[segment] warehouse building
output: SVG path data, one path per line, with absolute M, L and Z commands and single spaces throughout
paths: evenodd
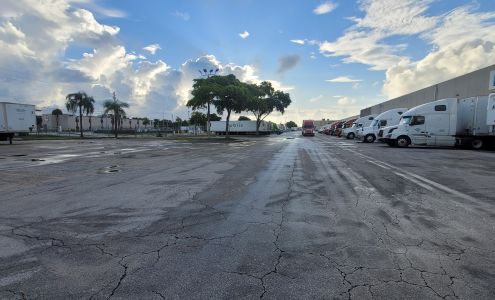
M 360 116 L 366 116 L 372 114 L 377 114 L 395 108 L 405 107 L 410 108 L 426 103 L 440 99 L 456 97 L 461 99 L 476 96 L 485 96 L 495 91 L 495 82 L 493 82 L 495 77 L 495 65 L 490 66 L 437 84 L 419 90 L 378 104 L 364 109 L 360 111 Z

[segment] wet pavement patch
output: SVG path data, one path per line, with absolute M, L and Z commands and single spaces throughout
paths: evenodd
M 99 170 L 99 173 L 106 174 L 117 173 L 121 171 L 118 165 L 110 165 L 112 166 L 105 167 Z
M 34 162 L 39 161 L 46 161 L 44 159 L 34 158 L 33 158 L 30 160 Z
M 11 155 L 11 157 L 20 157 L 27 156 L 27 154 L 13 154 L 15 155 Z

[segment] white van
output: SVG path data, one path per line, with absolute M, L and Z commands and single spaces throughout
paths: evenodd
M 354 121 L 354 122 L 351 127 L 343 129 L 342 134 L 342 136 L 344 136 L 348 139 L 354 139 L 356 136 L 358 130 L 364 127 L 366 127 L 370 125 L 376 116 L 377 115 L 370 115 L 362 117 L 361 117 Z
M 411 144 L 418 145 L 444 146 L 465 145 L 469 145 L 475 149 L 481 149 L 484 145 L 493 143 L 495 140 L 495 93 L 488 96 L 472 97 L 459 100 L 455 98 L 442 99 L 418 106 L 404 113 L 400 122 L 397 128 L 386 135 L 384 139 L 389 145 L 393 146 L 406 147 Z
M 407 108 L 396 108 L 384 112 L 378 115 L 368 127 L 364 127 L 357 131 L 357 138 L 367 143 L 373 143 L 377 138 L 379 130 L 383 127 L 390 126 L 398 124 L 402 114 L 408 110 Z

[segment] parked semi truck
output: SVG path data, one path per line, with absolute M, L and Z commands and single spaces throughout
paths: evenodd
M 350 128 L 352 125 L 356 120 L 357 119 L 350 119 L 342 123 L 341 127 L 336 129 L 335 134 L 336 135 L 339 137 L 342 137 L 343 133 L 343 132 L 346 128 Z
M 315 128 L 314 121 L 312 120 L 303 120 L 302 131 L 302 135 L 305 136 L 314 136 L 315 134 Z
M 393 146 L 406 147 L 410 145 L 452 146 L 459 145 L 468 145 L 475 149 L 480 149 L 486 145 L 495 144 L 495 93 L 488 96 L 471 97 L 463 99 L 451 98 L 443 99 L 417 106 L 404 113 L 398 126 L 384 137 L 384 141 Z
M 366 143 L 373 143 L 377 138 L 380 128 L 393 125 L 398 124 L 402 114 L 408 110 L 407 108 L 396 108 L 384 112 L 376 116 L 370 125 L 366 127 L 362 127 L 361 129 L 357 131 L 357 138 L 361 140 Z
M 352 126 L 344 129 L 342 135 L 346 137 L 348 139 L 353 139 L 356 137 L 357 131 L 361 129 L 362 127 L 366 127 L 370 125 L 376 116 L 377 115 L 370 115 L 359 118 L 353 122 Z
M 30 132 L 35 126 L 36 122 L 35 109 L 35 105 L 24 104 L 5 102 L 0 102 L 0 140 L 4 141 L 8 140 L 11 145 L 12 143 L 12 139 L 16 134 Z

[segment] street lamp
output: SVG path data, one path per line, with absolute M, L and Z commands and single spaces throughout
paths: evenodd
M 213 93 L 212 90 L 209 94 L 210 96 L 208 100 L 207 113 L 207 126 L 206 124 L 207 132 L 208 137 L 210 134 L 210 104 L 213 97 Z M 211 76 L 215 75 L 219 72 L 219 68 L 215 69 L 217 70 L 210 69 L 208 73 L 208 71 L 205 67 L 203 70 L 198 70 L 201 75 L 207 78 L 208 78 Z

